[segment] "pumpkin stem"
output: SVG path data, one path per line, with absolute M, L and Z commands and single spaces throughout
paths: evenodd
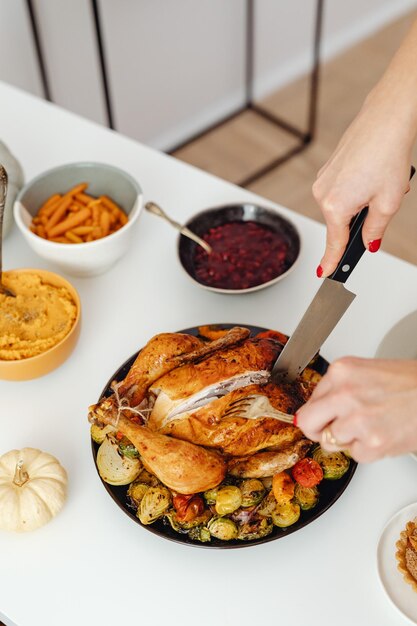
M 20 487 L 24 485 L 29 479 L 29 475 L 28 474 L 23 468 L 23 460 L 19 460 L 16 465 L 15 474 L 13 479 L 13 483 L 18 486 Z

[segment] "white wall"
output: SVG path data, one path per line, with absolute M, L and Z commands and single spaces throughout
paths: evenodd
M 256 70 L 255 93 L 257 97 L 262 97 L 308 71 L 312 58 L 313 30 L 316 2 L 312 0 L 258 0 L 256 7 Z M 362 39 L 370 35 L 386 24 L 405 13 L 417 8 L 417 0 L 325 0 L 322 47 L 322 59 L 326 60 Z
M 43 96 L 42 86 L 38 67 L 34 55 L 34 46 L 30 28 L 30 23 L 24 0 L 0 0 L 0 79 L 39 96 Z
M 245 0 L 99 0 L 116 128 L 122 132 L 160 149 L 168 149 L 244 103 Z M 103 124 L 106 120 L 97 49 L 89 0 L 35 0 L 34 4 L 38 17 L 53 99 L 63 106 Z M 315 0 L 256 0 L 255 94 L 260 98 L 308 70 L 311 62 Z M 417 0 L 326 0 L 323 39 L 323 57 L 328 58 L 409 10 L 417 7 Z M 24 0 L 0 0 L 0 79 L 42 96 L 42 92 Z
M 182 0 L 141 0 L 137 3 L 133 0 L 101 0 L 106 48 L 108 52 L 110 76 L 117 128 L 157 147 L 165 148 L 180 140 L 184 136 L 197 131 L 207 123 L 239 106 L 244 96 L 244 13 L 245 3 L 241 0 Z
M 67 109 L 103 124 L 107 123 L 97 45 L 93 33 L 93 19 L 90 0 L 34 0 L 34 6 L 38 20 L 41 40 L 44 44 L 46 69 L 50 80 L 50 87 L 52 100 Z

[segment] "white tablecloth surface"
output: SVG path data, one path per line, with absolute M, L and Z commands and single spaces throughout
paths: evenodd
M 0 382 L 0 453 L 24 446 L 38 447 L 57 456 L 69 473 L 69 498 L 62 512 L 48 525 L 32 533 L 17 535 L 0 532 L 0 618 L 9 626 L 68 626 L 92 624 L 180 624 L 186 626 L 217 624 L 249 625 L 267 623 L 299 626 L 403 625 L 405 621 L 385 596 L 376 574 L 376 544 L 383 526 L 392 514 L 417 498 L 417 465 L 411 457 L 394 458 L 359 468 L 344 496 L 325 514 L 309 526 L 281 540 L 240 550 L 203 550 L 175 544 L 147 532 L 124 515 L 102 487 L 92 461 L 86 407 L 96 400 L 108 376 L 155 333 L 215 322 L 251 323 L 291 333 L 319 285 L 314 273 L 324 247 L 325 227 L 280 206 L 276 207 L 299 227 L 303 242 L 300 263 L 289 277 L 272 288 L 245 296 L 222 296 L 197 288 L 180 269 L 176 256 L 176 234 L 166 225 L 146 213 L 141 216 L 136 240 L 123 259 L 108 273 L 91 279 L 70 278 L 81 295 L 83 310 L 82 333 L 76 350 L 66 363 L 48 376 L 28 382 Z M 53 166 L 79 160 L 95 160 L 114 164 L 130 172 L 142 186 L 146 200 L 155 200 L 180 221 L 203 208 L 246 200 L 277 206 L 255 195 L 4 84 L 0 86 L 0 137 L 21 161 L 28 179 Z M 321 351 L 328 360 L 347 354 L 372 356 L 385 333 L 396 322 L 417 307 L 417 268 L 384 253 L 364 256 L 348 283 L 357 296 L 355 301 Z M 4 246 L 4 268 L 33 267 L 57 270 L 33 254 L 15 228 Z

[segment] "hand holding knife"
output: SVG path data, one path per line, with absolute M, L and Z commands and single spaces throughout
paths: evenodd
M 271 373 L 271 380 L 275 382 L 283 378 L 291 381 L 298 377 L 327 339 L 356 296 L 354 293 L 345 288 L 344 284 L 361 258 L 366 249 L 362 239 L 362 229 L 369 207 L 365 207 L 351 220 L 348 244 L 342 257 L 336 269 L 328 278 L 324 278 L 323 282 L 297 327 L 293 333 L 276 361 Z M 416 170 L 412 166 L 410 176 L 411 180 Z

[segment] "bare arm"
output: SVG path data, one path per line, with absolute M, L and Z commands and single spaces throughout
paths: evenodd
M 317 272 L 319 276 L 327 276 L 334 270 L 347 243 L 349 222 L 364 206 L 369 205 L 369 213 L 363 229 L 364 243 L 369 251 L 376 252 L 390 220 L 400 207 L 404 192 L 408 189 L 411 150 L 417 134 L 417 25 L 416 21 L 380 80 L 367 97 L 361 110 L 341 139 L 333 155 L 319 172 L 313 187 L 313 193 L 324 215 L 327 226 L 327 238 L 326 249 Z

